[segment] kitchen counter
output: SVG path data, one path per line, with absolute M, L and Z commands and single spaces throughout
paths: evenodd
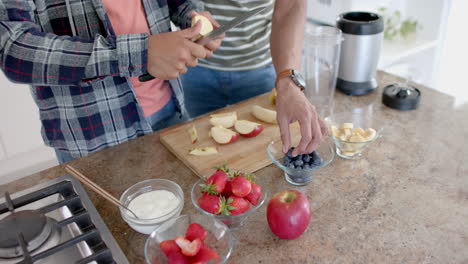
M 312 217 L 308 231 L 296 240 L 288 241 L 280 240 L 270 232 L 266 219 L 266 205 L 251 216 L 245 226 L 235 233 L 238 243 L 228 263 L 468 263 L 468 141 L 468 102 L 455 107 L 455 98 L 428 88 L 417 86 L 422 91 L 422 101 L 418 110 L 403 112 L 390 109 L 381 104 L 382 87 L 397 80 L 394 76 L 379 72 L 380 89 L 369 96 L 349 97 L 337 92 L 335 103 L 338 112 L 357 107 L 372 107 L 379 118 L 387 122 L 383 137 L 374 143 L 360 160 L 350 161 L 336 157 L 332 164 L 317 173 L 312 184 L 299 188 L 287 184 L 280 169 L 271 165 L 255 173 L 267 182 L 271 194 L 287 189 L 297 189 L 307 194 L 311 203 Z M 154 133 L 72 162 L 72 165 L 117 197 L 129 186 L 147 178 L 164 178 L 173 180 L 181 185 L 185 193 L 185 206 L 182 213 L 189 214 L 197 212 L 190 200 L 190 188 L 197 179 L 195 175 L 160 144 L 158 134 Z M 121 218 L 118 209 L 88 190 L 90 197 L 119 244 L 131 263 L 144 263 L 143 248 L 146 237 L 131 230 Z M 58 166 L 0 187 L 0 193 L 7 191 L 12 193 L 65 174 L 63 167 Z

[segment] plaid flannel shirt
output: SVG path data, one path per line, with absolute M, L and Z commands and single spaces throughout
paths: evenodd
M 0 0 L 0 65 L 7 78 L 14 82 L 31 84 L 32 95 L 39 109 L 40 119 L 42 123 L 42 136 L 46 144 L 57 149 L 68 152 L 74 157 L 80 157 L 107 147 L 121 143 L 152 131 L 139 105 L 128 77 L 141 75 L 147 73 L 147 44 L 148 34 L 125 34 L 116 36 L 100 0 Z M 196 0 L 141 0 L 144 6 L 151 34 L 156 34 L 170 31 L 170 19 L 182 29 L 191 26 L 190 10 L 202 11 L 203 5 Z M 184 113 L 184 107 L 180 79 L 169 81 L 177 99 L 179 112 Z M 71 23 L 77 36 L 72 36 Z

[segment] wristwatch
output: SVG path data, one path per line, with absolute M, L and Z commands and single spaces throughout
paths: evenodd
M 287 69 L 282 71 L 278 74 L 277 75 L 275 83 L 275 86 L 277 86 L 277 83 L 281 78 L 286 77 L 290 77 L 293 81 L 300 89 L 302 91 L 304 91 L 306 84 L 304 79 L 301 73 L 293 69 Z

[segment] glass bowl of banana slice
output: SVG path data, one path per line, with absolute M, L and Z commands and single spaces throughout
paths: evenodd
M 329 124 L 330 132 L 330 136 L 335 144 L 337 155 L 345 159 L 358 159 L 362 157 L 363 151 L 379 138 L 383 136 L 384 124 L 375 118 L 371 109 L 354 109 L 353 111 L 336 113 L 324 119 Z

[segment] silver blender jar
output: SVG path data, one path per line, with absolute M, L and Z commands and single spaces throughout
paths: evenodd
M 380 15 L 368 12 L 347 12 L 340 15 L 337 19 L 337 27 L 342 31 L 344 40 L 341 47 L 341 51 L 337 84 L 337 89 L 348 95 L 364 95 L 370 93 L 375 90 L 378 86 L 375 75 L 380 53 L 383 37 L 384 24 L 383 19 Z

